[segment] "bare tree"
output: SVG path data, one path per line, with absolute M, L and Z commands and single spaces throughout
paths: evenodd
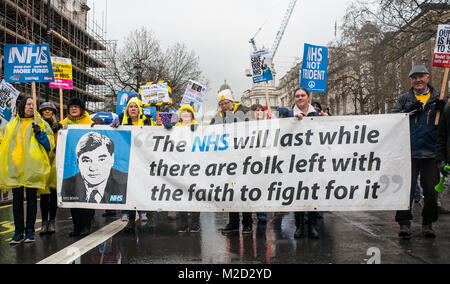
M 344 98 L 338 101 L 347 101 L 345 98 L 351 99 L 353 106 L 354 114 L 369 114 L 378 112 L 378 105 L 376 97 L 379 92 L 379 86 L 376 77 L 380 55 L 376 47 L 382 39 L 382 34 L 377 24 L 370 21 L 370 14 L 368 14 L 365 6 L 360 3 L 355 3 L 347 9 L 341 29 L 341 36 L 339 40 L 333 44 L 331 54 L 332 58 L 330 68 L 334 74 L 330 82 L 330 86 L 334 95 Z
M 181 43 L 177 43 L 163 51 L 159 42 L 151 31 L 145 28 L 141 28 L 130 33 L 123 43 L 122 47 L 115 47 L 110 54 L 110 61 L 107 67 L 107 71 L 103 79 L 114 94 L 121 90 L 126 91 L 138 91 L 138 82 L 143 83 L 161 81 L 170 81 L 170 85 L 172 89 L 172 97 L 175 106 L 180 103 L 186 87 L 189 80 L 201 80 L 207 84 L 207 80 L 202 77 L 202 73 L 199 66 L 199 60 L 194 51 L 188 51 L 186 45 Z

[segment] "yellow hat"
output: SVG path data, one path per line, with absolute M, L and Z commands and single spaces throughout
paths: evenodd
M 181 116 L 181 112 L 184 110 L 187 110 L 191 112 L 193 116 L 193 118 L 195 117 L 195 113 L 193 108 L 189 105 L 183 105 L 178 111 L 179 118 Z

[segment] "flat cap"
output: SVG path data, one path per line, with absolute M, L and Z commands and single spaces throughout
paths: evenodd
M 418 65 L 413 67 L 409 74 L 409 77 L 411 77 L 416 74 L 430 74 L 428 70 L 425 66 L 421 65 Z

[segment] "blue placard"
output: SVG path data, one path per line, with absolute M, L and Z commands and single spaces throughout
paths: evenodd
M 118 91 L 118 93 L 116 113 L 119 114 L 123 113 L 123 112 L 127 105 L 128 98 L 132 96 L 133 95 L 139 97 L 141 96 L 136 92 Z
M 48 44 L 35 44 L 31 45 L 19 44 L 5 44 L 4 48 L 5 70 L 5 81 L 11 83 L 40 82 L 54 82 L 54 74 Z
M 64 165 L 63 179 L 69 178 L 80 172 L 76 151 L 78 143 L 83 136 L 91 132 L 94 132 L 107 137 L 114 143 L 114 164 L 113 168 L 122 172 L 128 173 L 130 156 L 131 135 L 131 131 L 88 130 L 70 129 L 68 133 L 68 138 L 66 143 L 66 147 Z
M 327 85 L 328 52 L 328 48 L 323 46 L 318 46 L 307 44 L 305 44 L 304 48 L 304 52 L 302 69 L 300 75 L 300 87 L 307 88 L 310 92 L 319 93 L 326 93 Z
M 154 119 L 152 120 L 156 122 L 157 116 L 157 108 L 153 106 L 154 107 L 144 107 L 142 108 L 143 110 L 144 115 L 148 118 L 150 118 L 150 116 Z

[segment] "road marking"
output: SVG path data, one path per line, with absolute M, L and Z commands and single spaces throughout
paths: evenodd
M 112 223 L 89 235 L 81 240 L 64 249 L 45 259 L 36 264 L 70 264 L 77 261 L 81 256 L 99 245 L 115 235 L 126 227 L 127 223 L 122 221 L 120 219 Z

